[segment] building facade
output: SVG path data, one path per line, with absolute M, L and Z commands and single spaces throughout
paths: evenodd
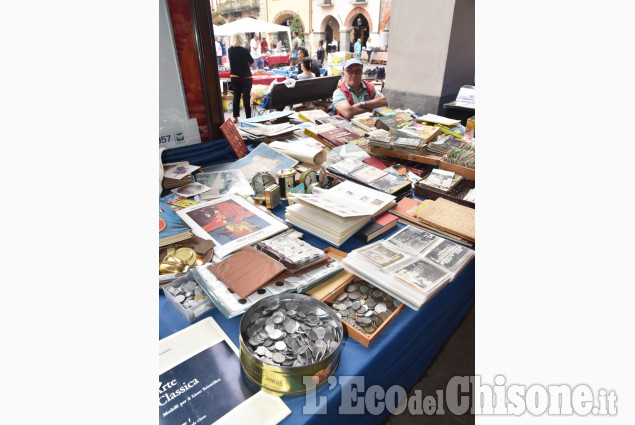
M 294 15 L 298 14 L 304 33 L 304 44 L 311 53 L 316 50 L 318 41 L 323 40 L 329 47 L 334 39 L 338 42 L 338 51 L 352 51 L 352 45 L 360 37 L 364 46 L 369 36 L 374 46 L 386 47 L 388 43 L 389 28 L 391 7 L 391 0 L 210 0 L 212 10 L 221 12 L 222 16 L 229 22 L 242 18 L 249 17 L 281 25 L 289 26 Z M 277 41 L 277 37 L 284 37 L 284 32 L 274 36 L 273 42 Z

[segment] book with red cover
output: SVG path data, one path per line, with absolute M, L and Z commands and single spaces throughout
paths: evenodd
M 228 118 L 225 123 L 220 126 L 221 130 L 225 136 L 234 152 L 235 152 L 238 158 L 243 158 L 248 151 L 248 149 L 244 141 L 238 132 L 235 125 L 231 120 L 231 118 Z
M 364 137 L 359 134 L 354 132 L 346 128 L 335 128 L 337 129 L 321 132 L 317 135 L 317 139 L 326 145 L 332 148 L 338 146 L 348 143 L 352 143 L 357 140 Z
M 397 226 L 398 221 L 398 217 L 388 212 L 385 212 L 376 218 L 356 233 L 355 237 L 360 240 L 366 243 L 381 235 L 391 229 Z

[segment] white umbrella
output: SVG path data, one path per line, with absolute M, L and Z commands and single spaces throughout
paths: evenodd
M 242 32 L 246 33 L 250 32 L 259 33 L 288 32 L 287 33 L 291 42 L 290 28 L 286 26 L 271 23 L 250 18 L 244 18 L 219 26 L 214 26 L 213 29 L 215 35 L 226 36 L 230 36 L 236 32 Z

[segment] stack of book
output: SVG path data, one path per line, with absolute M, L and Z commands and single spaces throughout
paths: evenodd
M 396 204 L 394 196 L 348 181 L 345 181 L 327 190 L 316 188 L 313 194 L 296 194 L 294 198 L 294 204 L 286 208 L 285 218 L 287 222 L 336 246 L 341 245 L 374 217 L 388 210 Z
M 348 120 L 340 116 L 335 115 L 333 116 L 329 116 L 315 119 L 315 123 L 318 125 L 326 124 L 330 124 L 336 127 L 346 127 L 351 125 L 351 121 Z
M 315 138 L 330 148 L 348 143 L 353 143 L 359 145 L 362 147 L 368 143 L 366 138 L 357 133 L 346 128 L 334 128 L 336 129 L 319 132 Z
M 380 148 L 391 149 L 393 145 L 392 138 L 389 132 L 385 130 L 381 129 L 377 129 L 368 133 L 368 138 L 367 136 L 369 146 L 380 147 Z
M 404 121 L 397 124 L 388 130 L 393 137 L 402 137 L 417 138 L 422 140 L 426 143 L 430 142 L 436 139 L 440 131 L 437 127 L 421 124 L 414 121 Z
M 373 109 L 373 115 L 379 117 L 389 116 L 395 114 L 394 110 L 388 107 L 379 107 Z
M 437 140 L 431 142 L 427 144 L 427 150 L 430 152 L 436 153 L 440 155 L 445 155 L 454 151 L 461 146 L 462 142 L 461 140 L 450 135 L 444 135 Z
M 420 151 L 425 145 L 424 141 L 418 138 L 413 138 L 399 137 L 394 140 L 393 144 L 392 149 L 403 152 L 410 153 L 416 153 Z
M 334 130 L 337 128 L 335 125 L 327 123 L 328 124 L 322 124 L 310 125 L 304 128 L 304 133 L 308 136 L 312 137 L 317 140 L 319 140 L 318 135 L 319 133 L 324 132 L 330 130 Z
M 354 250 L 345 257 L 342 262 L 346 270 L 359 276 L 416 310 L 425 304 L 433 297 L 449 282 L 455 278 L 474 256 L 473 250 L 433 234 L 423 229 L 412 226 L 406 226 L 391 237 Z
M 187 239 L 192 236 L 191 228 L 179 217 L 167 203 L 159 201 L 159 247 L 160 247 Z
M 262 136 L 271 137 L 280 135 L 292 132 L 299 129 L 299 127 L 290 123 L 272 124 L 247 123 L 243 121 L 240 129 L 244 132 L 248 133 L 249 135 L 257 137 Z

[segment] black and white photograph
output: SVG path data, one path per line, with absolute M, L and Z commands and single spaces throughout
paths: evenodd
M 367 259 L 378 266 L 383 268 L 388 267 L 406 259 L 410 257 L 407 255 L 382 243 L 377 243 L 359 250 L 360 254 Z
M 186 197 L 190 197 L 201 193 L 210 190 L 209 186 L 196 182 L 172 190 L 172 192 Z
M 429 291 L 448 277 L 448 273 L 444 270 L 434 265 L 423 260 L 418 260 L 402 268 L 395 273 L 395 277 L 407 283 L 425 290 L 425 291 Z
M 444 240 L 423 256 L 430 261 L 452 272 L 456 272 L 462 268 L 474 255 L 474 251 L 461 245 L 448 240 Z
M 411 251 L 418 254 L 435 242 L 440 238 L 435 235 L 422 229 L 408 225 L 387 240 L 391 242 L 404 246 Z

